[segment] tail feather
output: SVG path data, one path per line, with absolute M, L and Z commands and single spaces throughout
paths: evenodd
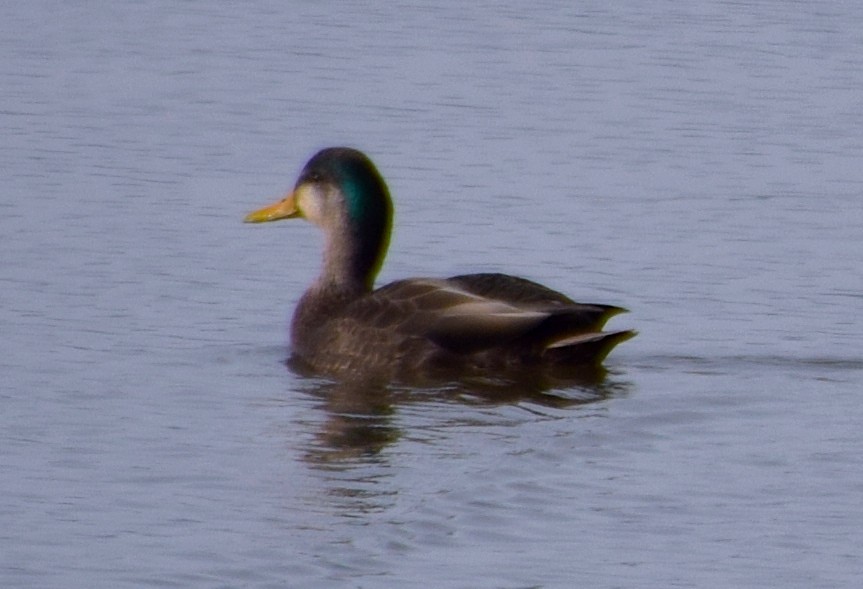
M 580 334 L 557 340 L 546 348 L 543 352 L 543 358 L 547 363 L 555 365 L 569 364 L 574 365 L 580 364 L 599 365 L 612 350 L 617 345 L 635 336 L 637 332 L 632 329 L 612 332 L 601 332 Z

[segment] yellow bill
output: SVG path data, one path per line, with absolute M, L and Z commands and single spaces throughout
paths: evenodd
M 301 213 L 297 205 L 297 201 L 295 193 L 290 193 L 282 200 L 250 213 L 244 218 L 244 222 L 251 223 L 257 223 L 274 221 L 284 219 L 299 217 Z

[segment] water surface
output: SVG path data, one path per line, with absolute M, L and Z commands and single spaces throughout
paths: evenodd
M 863 127 L 863 10 L 854 2 L 541 3 L 530 8 L 498 3 L 367 6 L 363 3 L 172 3 L 156 1 L 74 5 L 34 2 L 0 7 L 0 166 L 2 170 L 0 292 L 0 584 L 12 587 L 550 587 L 856 587 L 861 571 L 861 382 Z M 641 332 L 610 356 L 604 380 L 490 391 L 487 387 L 361 388 L 298 375 L 286 368 L 286 325 L 295 302 L 317 271 L 321 243 L 315 229 L 300 222 L 254 228 L 240 223 L 243 214 L 288 190 L 304 161 L 320 147 L 342 143 L 362 148 L 379 164 L 396 199 L 396 228 L 381 279 L 503 270 L 540 281 L 582 300 L 624 305 L 633 312 L 612 322 Z

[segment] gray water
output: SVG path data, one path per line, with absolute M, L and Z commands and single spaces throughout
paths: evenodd
M 863 7 L 857 2 L 638 2 L 520 3 L 152 2 L 4 3 L 0 9 L 0 252 L 0 584 L 4 587 L 857 587 L 863 568 L 863 403 L 863 278 Z M 295 374 L 286 367 L 288 318 L 299 296 L 318 270 L 321 241 L 314 228 L 297 221 L 262 227 L 242 225 L 243 214 L 283 194 L 306 159 L 320 147 L 344 144 L 368 151 L 390 183 L 398 207 L 391 252 L 380 279 L 497 270 L 528 276 L 583 300 L 623 305 L 633 312 L 612 322 L 641 332 L 610 356 L 604 381 L 497 391 L 464 388 L 363 390 Z

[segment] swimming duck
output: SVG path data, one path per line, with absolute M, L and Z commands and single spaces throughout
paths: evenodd
M 321 227 L 325 236 L 322 273 L 301 297 L 290 324 L 294 360 L 316 372 L 339 376 L 372 372 L 395 379 L 413 374 L 500 373 L 505 371 L 560 366 L 598 366 L 615 345 L 635 335 L 633 331 L 601 332 L 606 320 L 626 309 L 610 305 L 577 303 L 560 293 L 526 279 L 497 273 L 466 274 L 449 278 L 408 278 L 373 289 L 389 244 L 393 208 L 387 185 L 372 161 L 361 151 L 338 146 L 320 151 L 307 162 L 291 192 L 284 199 L 247 215 L 244 222 L 257 223 L 301 217 Z

